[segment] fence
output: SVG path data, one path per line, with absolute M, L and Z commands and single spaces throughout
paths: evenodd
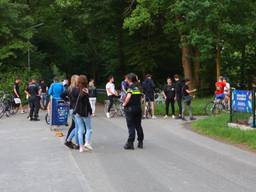
M 256 109 L 256 89 L 254 88 L 251 90 L 232 90 L 231 93 L 230 113 L 230 122 L 245 125 L 250 126 L 254 128 L 256 128 L 256 113 L 255 115 Z

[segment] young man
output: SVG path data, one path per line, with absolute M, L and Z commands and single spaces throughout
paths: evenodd
M 29 96 L 29 100 L 28 98 L 30 108 L 29 119 L 31 121 L 39 121 L 38 117 L 39 117 L 38 115 L 40 107 L 40 90 L 38 85 L 37 84 L 35 79 L 32 79 L 31 83 L 30 83 L 25 92 Z
M 216 91 L 215 90 L 215 95 L 216 99 L 220 99 L 221 100 L 225 99 L 224 88 L 225 90 L 226 84 L 224 81 L 224 80 L 223 76 L 220 76 L 218 82 L 215 83 Z
M 168 118 L 169 114 L 169 107 L 171 103 L 172 114 L 172 118 L 175 118 L 175 86 L 170 77 L 168 77 L 167 80 L 167 84 L 164 89 L 163 94 L 163 95 L 165 99 L 166 109 L 166 113 L 165 118 Z
M 129 87 L 127 75 L 123 78 L 125 79 L 121 82 L 121 92 L 120 97 L 121 95 L 120 99 L 123 103 L 125 99 L 127 94 L 127 91 Z
M 152 81 L 152 77 L 149 73 L 148 75 L 146 75 L 144 82 L 142 84 L 142 88 L 145 95 L 146 104 L 145 106 L 145 110 L 144 110 L 145 112 L 144 117 L 146 117 L 146 113 L 148 102 L 150 103 L 152 111 L 152 119 L 156 119 L 156 117 L 154 111 L 154 94 L 155 84 L 153 80 Z
M 180 79 L 179 75 L 175 74 L 177 75 L 174 75 L 175 85 L 175 99 L 177 102 L 179 110 L 179 113 L 178 118 L 181 119 L 182 117 L 182 89 L 184 85 L 183 84 Z
M 114 81 L 114 77 L 111 75 L 110 77 L 109 75 L 108 82 L 106 85 L 106 90 L 109 101 L 109 104 L 107 112 L 107 118 L 111 118 L 110 113 L 110 111 L 112 107 L 114 102 L 114 98 L 118 96 L 118 94 L 115 88 Z
M 47 108 L 48 100 L 48 93 L 47 95 L 48 91 L 48 88 L 44 80 L 41 80 L 39 85 L 40 87 L 41 99 L 41 103 L 44 110 L 48 109 Z
M 20 90 L 20 86 L 21 80 L 18 78 L 16 78 L 16 79 L 13 86 L 13 96 L 16 101 L 18 101 L 17 106 L 19 105 L 21 112 L 21 113 L 25 113 L 25 109 L 24 111 L 21 100 Z
M 52 95 L 52 98 L 57 99 L 61 99 L 61 95 L 64 91 L 64 87 L 62 82 L 59 82 L 58 78 L 56 77 L 55 77 L 52 84 L 51 85 L 48 91 L 48 93 L 51 97 Z
M 186 121 L 185 114 L 185 110 L 186 104 L 189 108 L 189 114 L 190 120 L 195 120 L 195 119 L 192 114 L 192 104 L 193 96 L 190 95 L 198 90 L 195 89 L 191 90 L 189 88 L 190 81 L 191 80 L 187 79 L 185 80 L 185 84 L 182 89 L 182 96 L 183 94 L 182 99 L 182 120 Z

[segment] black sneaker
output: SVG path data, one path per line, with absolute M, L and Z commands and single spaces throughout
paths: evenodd
M 124 147 L 125 150 L 134 150 L 134 144 L 133 143 L 129 143 L 127 142 Z
M 75 144 L 72 143 L 73 146 L 72 146 L 74 150 L 79 150 L 79 146 Z
M 143 142 L 139 142 L 138 144 L 138 148 L 141 149 L 143 149 Z
M 187 121 L 188 120 L 184 117 L 180 119 L 183 121 Z
M 33 118 L 33 121 L 39 121 L 41 120 L 37 118 Z
M 71 141 L 67 141 L 63 144 L 66 146 L 71 149 L 73 149 L 73 143 Z

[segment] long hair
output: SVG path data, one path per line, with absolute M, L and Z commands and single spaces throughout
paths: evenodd
M 69 92 L 71 92 L 73 88 L 77 87 L 77 86 L 79 75 L 72 75 L 70 85 L 68 89 Z
M 77 81 L 79 89 L 81 90 L 88 87 L 88 79 L 86 75 L 81 75 L 78 77 L 78 81 Z

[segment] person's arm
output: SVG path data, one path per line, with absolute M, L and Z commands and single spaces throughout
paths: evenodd
M 25 93 L 29 98 L 31 96 L 29 92 L 29 88 L 28 87 L 25 89 Z
M 49 95 L 52 95 L 53 84 L 52 84 L 49 89 L 48 92 Z
M 166 94 L 167 88 L 165 87 L 162 93 L 166 101 L 167 98 L 167 95 Z
M 20 97 L 16 89 L 16 86 L 14 84 L 13 90 L 15 94 L 18 98 Z
M 129 102 L 131 98 L 132 94 L 129 92 L 127 95 L 123 104 L 124 107 L 127 106 L 127 105 Z
M 191 93 L 193 93 L 197 91 L 197 89 L 193 89 L 193 90 L 186 89 L 186 92 L 190 94 Z

